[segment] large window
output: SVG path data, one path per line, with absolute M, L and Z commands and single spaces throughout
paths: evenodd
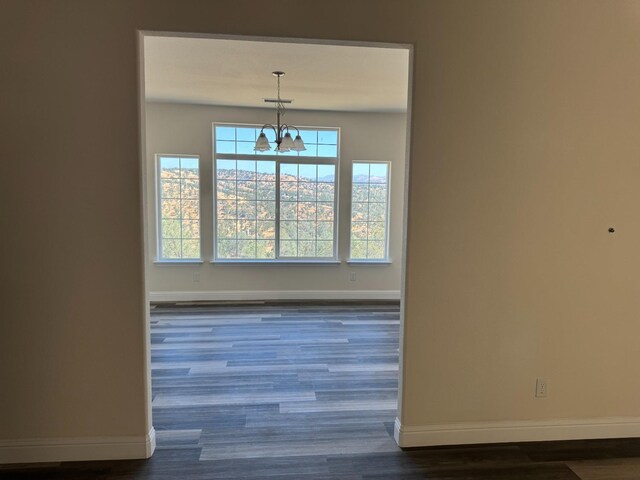
M 351 228 L 350 255 L 351 260 L 372 261 L 383 261 L 388 259 L 389 180 L 390 166 L 389 162 L 354 162 L 352 169 Z
M 156 157 L 157 165 L 158 239 L 158 260 L 189 260 L 200 259 L 200 215 L 199 161 L 199 157 L 189 156 L 160 155 Z
M 215 188 L 215 260 L 255 260 L 266 261 L 289 260 L 330 260 L 336 257 L 335 227 L 336 223 L 336 176 L 338 157 L 338 129 L 300 129 L 307 150 L 302 152 L 254 152 L 253 148 L 260 131 L 260 127 L 239 125 L 214 125 Z M 265 130 L 269 141 L 274 145 L 273 132 Z

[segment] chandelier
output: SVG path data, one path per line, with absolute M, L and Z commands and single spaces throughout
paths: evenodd
M 265 102 L 276 104 L 276 109 L 277 121 L 275 126 L 271 124 L 264 124 L 254 146 L 254 151 L 269 151 L 271 147 L 264 131 L 265 128 L 271 128 L 275 134 L 275 139 L 276 147 L 273 149 L 278 152 L 299 151 L 307 150 L 300 135 L 298 128 L 292 125 L 280 124 L 285 114 L 284 104 L 293 102 L 291 100 L 283 100 L 280 96 L 280 79 L 286 73 L 282 71 L 275 71 L 271 73 L 277 78 L 277 99 L 264 99 Z M 289 131 L 295 129 L 297 133 L 294 140 Z

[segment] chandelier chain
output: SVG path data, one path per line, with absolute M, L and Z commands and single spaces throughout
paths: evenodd
M 277 98 L 278 100 L 277 107 L 281 112 L 281 117 L 283 117 L 285 113 L 285 109 L 284 105 L 281 100 L 280 89 L 280 76 L 278 76 L 277 79 Z

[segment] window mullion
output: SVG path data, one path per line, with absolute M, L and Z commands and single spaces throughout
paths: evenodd
M 235 257 L 238 258 L 239 254 L 239 237 L 238 233 L 240 224 L 239 225 L 238 204 L 238 168 L 236 162 L 236 171 L 234 183 L 234 218 L 235 228 L 234 237 L 235 253 Z
M 315 168 L 316 172 L 316 178 L 314 187 L 315 189 L 315 201 L 314 236 L 314 247 L 315 257 L 318 257 L 318 207 L 319 209 L 318 202 L 318 169 L 317 164 Z M 336 216 L 335 213 L 335 207 L 334 210 L 334 220 Z M 334 194 L 334 200 L 335 198 L 335 192 Z
M 367 181 L 367 258 L 369 258 L 369 245 L 371 229 L 371 164 L 369 164 L 369 178 Z
M 255 210 L 256 214 L 253 220 L 254 224 L 254 258 L 257 258 L 258 240 L 258 198 L 257 200 L 258 177 L 257 164 L 256 169 L 254 182 L 254 188 L 255 196 L 253 200 L 255 206 Z
M 307 157 L 295 156 L 271 155 L 257 154 L 253 155 L 226 153 L 216 153 L 214 158 L 222 160 L 243 160 L 256 161 L 260 160 L 283 161 L 287 163 L 298 164 L 314 164 L 333 165 L 338 163 L 338 157 L 315 157 L 311 156 Z
M 183 258 L 183 249 L 184 227 L 183 208 L 182 187 L 182 182 L 183 184 L 182 177 L 183 177 L 182 172 L 182 162 L 180 158 L 179 160 L 179 205 L 180 211 L 179 215 L 180 221 L 180 257 Z
M 280 258 L 280 162 L 276 159 L 275 182 L 275 224 L 275 258 L 278 259 Z

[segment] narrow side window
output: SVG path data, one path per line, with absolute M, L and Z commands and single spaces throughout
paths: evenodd
M 158 260 L 192 260 L 201 258 L 200 249 L 200 194 L 199 171 L 199 158 L 191 156 L 157 155 L 157 196 Z
M 350 260 L 362 260 L 383 261 L 388 260 L 389 192 L 390 188 L 390 162 L 354 162 L 352 170 L 351 220 L 350 243 Z

